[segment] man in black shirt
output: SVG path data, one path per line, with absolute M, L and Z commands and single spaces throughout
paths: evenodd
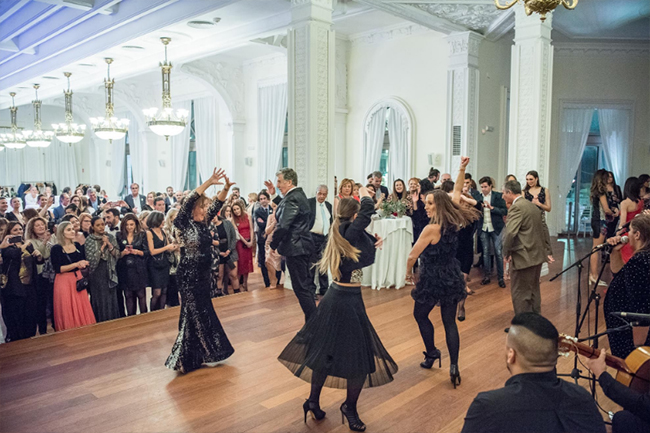
M 591 396 L 584 388 L 558 378 L 555 370 L 558 354 L 558 332 L 552 323 L 540 315 L 528 312 L 516 315 L 511 322 L 506 343 L 506 365 L 512 376 L 503 388 L 478 394 L 467 412 L 462 433 L 514 432 L 522 433 L 606 433 L 605 424 Z
M 624 410 L 617 412 L 612 419 L 612 433 L 645 433 L 650 432 L 650 394 L 637 391 L 630 388 L 616 381 L 606 370 L 606 351 L 602 348 L 599 358 L 586 360 L 587 365 L 597 379 L 606 396 L 616 403 L 624 408 Z

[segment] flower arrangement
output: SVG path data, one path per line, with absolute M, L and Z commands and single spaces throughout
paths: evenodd
M 381 208 L 383 218 L 388 218 L 395 217 L 399 218 L 403 217 L 406 213 L 407 208 L 405 204 L 401 200 L 395 201 L 383 201 Z

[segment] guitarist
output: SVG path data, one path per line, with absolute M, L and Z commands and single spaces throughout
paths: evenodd
M 598 380 L 598 381 L 606 396 L 616 403 L 625 409 L 618 412 L 614 415 L 612 422 L 612 433 L 645 433 L 650 432 L 650 393 L 643 394 L 624 385 L 616 381 L 606 370 L 606 350 L 602 349 L 599 357 L 592 359 L 586 359 L 586 364 Z

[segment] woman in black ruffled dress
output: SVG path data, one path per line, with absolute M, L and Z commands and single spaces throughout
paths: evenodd
M 431 223 L 425 227 L 409 255 L 407 266 L 407 278 L 409 278 L 416 260 L 421 257 L 418 281 L 412 295 L 415 301 L 414 316 L 417 322 L 426 348 L 425 359 L 420 365 L 424 368 L 431 368 L 436 359 L 441 364 L 441 353 L 434 343 L 434 329 L 428 315 L 436 305 L 440 305 L 441 315 L 446 335 L 446 340 L 451 362 L 450 377 L 455 389 L 461 382 L 458 366 L 458 359 L 460 340 L 456 322 L 457 303 L 467 296 L 465 280 L 457 257 L 458 234 L 461 227 L 471 223 L 477 216 L 477 211 L 473 208 L 461 207 L 460 203 L 465 171 L 469 158 L 463 157 L 452 197 L 442 190 L 434 190 L 425 196 L 425 207 L 427 214 L 431 219 Z
M 332 226 L 323 258 L 319 264 L 321 274 L 331 270 L 334 280 L 321 301 L 316 312 L 277 358 L 296 376 L 311 383 L 311 394 L 303 406 L 306 421 L 307 412 L 312 412 L 315 419 L 320 420 L 326 415 L 318 406 L 322 387 L 347 389 L 347 398 L 340 408 L 342 415 L 347 418 L 350 430 L 365 431 L 365 425 L 359 418 L 356 408 L 361 390 L 366 387 L 376 387 L 391 382 L 398 368 L 384 347 L 367 316 L 361 292 L 360 281 L 361 269 L 375 262 L 375 249 L 381 246 L 383 241 L 370 235 L 366 231 L 374 211 L 374 204 L 367 189 L 362 187 L 360 191 L 361 198 L 360 203 L 353 198 L 342 198 L 337 207 L 337 215 Z
M 179 332 L 171 353 L 166 362 L 166 367 L 185 373 L 199 368 L 203 365 L 211 366 L 231 356 L 234 351 L 225 333 L 215 312 L 210 295 L 211 281 L 212 239 L 208 224 L 220 210 L 232 185 L 222 170 L 215 170 L 212 177 L 190 194 L 185 200 L 174 222 L 182 248 L 180 260 L 177 270 L 177 278 L 181 300 L 181 311 L 179 321 Z M 220 179 L 225 179 L 225 187 L 213 202 L 203 194 L 208 187 L 218 184 Z

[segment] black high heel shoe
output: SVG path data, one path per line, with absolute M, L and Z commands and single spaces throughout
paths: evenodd
M 304 422 L 306 423 L 308 413 L 311 412 L 314 419 L 318 421 L 322 420 L 326 416 L 326 412 L 322 411 L 318 403 L 308 400 L 307 399 L 303 405 L 304 415 Z
M 453 363 L 450 367 L 450 378 L 452 383 L 454 387 L 455 390 L 457 386 L 461 384 L 461 379 L 458 367 L 458 365 L 454 364 Z
M 425 354 L 425 359 L 420 365 L 422 368 L 431 369 L 436 359 L 437 360 L 439 361 L 439 369 L 441 366 L 441 354 L 440 350 L 436 349 L 433 353 L 423 352 L 424 356 Z
M 360 419 L 356 410 L 350 410 L 346 404 L 347 403 L 343 403 L 340 408 L 342 416 L 342 424 L 345 424 L 344 419 L 347 418 L 349 429 L 353 431 L 362 432 L 366 431 L 366 426 Z

